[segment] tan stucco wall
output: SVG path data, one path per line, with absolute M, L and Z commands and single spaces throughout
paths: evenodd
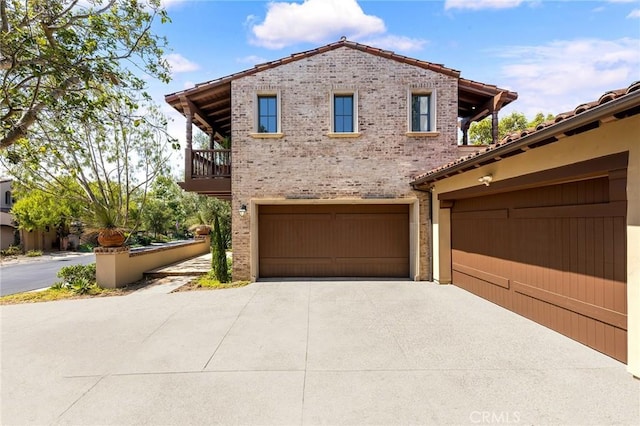
M 629 161 L 627 173 L 627 290 L 628 316 L 628 371 L 640 378 L 640 115 L 632 117 L 603 124 L 600 128 L 570 137 L 566 137 L 555 143 L 530 150 L 522 154 L 512 157 L 436 182 L 433 194 L 433 210 L 434 228 L 433 253 L 434 279 L 443 282 L 450 282 L 451 272 L 443 266 L 450 265 L 449 253 L 441 249 L 450 244 L 450 230 L 448 221 L 443 221 L 439 218 L 440 206 L 438 199 L 439 194 L 478 185 L 478 178 L 492 173 L 494 182 L 536 172 L 625 151 L 629 151 Z
M 96 249 L 96 281 L 101 287 L 108 288 L 122 287 L 142 279 L 143 273 L 164 266 L 197 256 L 208 253 L 210 249 L 210 241 L 208 237 L 206 239 L 195 241 L 190 244 L 183 244 L 171 247 L 165 247 L 133 253 L 121 248 L 115 249 Z
M 232 82 L 232 149 L 233 161 L 232 180 L 233 196 L 232 203 L 233 279 L 256 279 L 256 271 L 250 268 L 257 263 L 257 248 L 253 245 L 251 221 L 257 219 L 250 213 L 242 219 L 238 213 L 239 208 L 265 198 L 282 200 L 305 199 L 309 203 L 319 200 L 332 200 L 337 203 L 353 200 L 397 199 L 420 200 L 420 206 L 428 204 L 427 194 L 412 190 L 409 181 L 419 172 L 441 165 L 457 157 L 458 78 L 344 47 L 265 70 Z M 331 136 L 331 92 L 344 90 L 357 92 L 359 137 L 337 138 Z M 436 133 L 426 136 L 408 135 L 409 92 L 413 91 L 432 91 L 436 105 Z M 254 116 L 257 93 L 278 92 L 281 102 L 281 138 L 256 138 Z M 421 239 L 420 279 L 430 279 L 429 250 L 430 235 L 427 225 L 415 230 L 417 238 Z M 425 208 L 421 218 L 426 223 L 428 212 Z
M 22 247 L 25 252 L 31 250 L 51 251 L 56 240 L 56 229 L 51 229 L 50 231 L 38 230 L 29 231 L 21 230 L 21 235 L 20 235 Z
M 11 226 L 0 225 L 0 249 L 4 250 L 10 247 L 14 242 L 14 236 L 15 228 Z

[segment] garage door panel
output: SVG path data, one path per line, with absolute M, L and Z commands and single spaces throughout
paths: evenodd
M 408 232 L 404 232 L 408 227 L 408 214 L 384 213 L 370 214 L 363 213 L 359 214 L 335 214 L 335 232 L 341 236 L 342 243 L 336 247 L 335 253 L 336 257 L 348 257 L 356 253 L 361 257 L 408 257 L 409 251 L 409 239 Z
M 409 277 L 409 205 L 281 205 L 281 206 L 259 206 L 259 273 L 261 277 L 306 277 L 310 276 L 325 277 Z
M 330 256 L 329 247 L 331 237 L 322 231 L 331 220 L 331 216 L 327 214 L 284 214 L 282 215 L 265 215 L 261 217 L 260 230 L 263 237 L 261 241 L 262 249 L 270 253 L 275 257 L 295 257 L 303 252 L 308 257 L 317 257 Z
M 626 202 L 608 200 L 609 181 L 606 177 L 455 201 L 452 212 L 452 246 L 453 280 L 455 284 L 491 301 L 556 330 L 624 362 L 626 354 Z M 501 211 L 508 212 L 505 218 L 499 217 Z

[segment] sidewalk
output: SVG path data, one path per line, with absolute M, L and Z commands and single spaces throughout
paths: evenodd
M 141 294 L 145 295 L 152 294 L 168 294 L 180 287 L 187 284 L 196 277 L 204 275 L 211 269 L 211 252 L 203 255 L 182 261 L 166 266 L 149 271 L 144 273 L 145 278 L 154 280 L 146 286 L 135 292 L 135 294 Z
M 211 268 L 211 263 L 212 257 L 211 252 L 203 255 L 158 268 L 152 270 L 144 273 L 145 277 L 152 278 L 159 278 L 171 276 L 198 276 L 205 275 Z

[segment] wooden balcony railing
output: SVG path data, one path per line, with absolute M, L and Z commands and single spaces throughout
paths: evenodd
M 215 178 L 220 177 L 227 178 L 231 178 L 231 149 L 225 149 L 189 150 L 186 153 L 188 159 L 189 153 L 191 159 L 190 163 L 191 167 L 190 177 L 193 179 L 208 178 Z M 187 173 L 187 179 L 190 173 Z
M 227 200 L 231 199 L 231 149 L 218 149 L 196 150 L 187 148 L 185 151 L 185 181 L 178 183 L 185 191 L 204 194 Z

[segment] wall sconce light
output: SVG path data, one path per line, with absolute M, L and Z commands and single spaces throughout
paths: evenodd
M 247 206 L 244 204 L 243 203 L 239 209 L 239 213 L 241 217 L 244 217 L 247 211 Z
M 478 179 L 478 181 L 486 186 L 489 186 L 493 179 L 493 178 L 492 174 L 488 174 Z

